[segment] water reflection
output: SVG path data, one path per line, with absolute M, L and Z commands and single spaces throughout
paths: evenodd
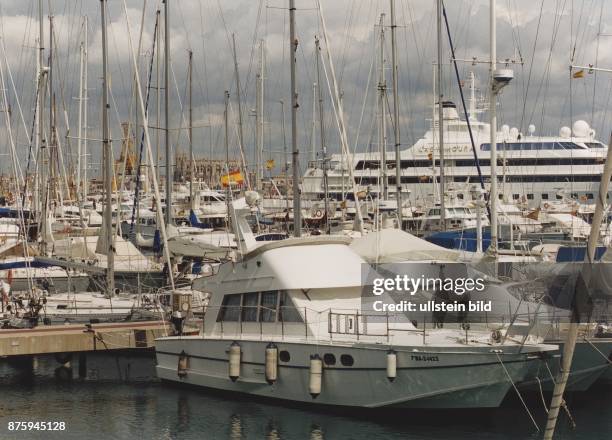
M 61 367 L 54 358 L 42 357 L 35 362 L 0 363 L 0 439 L 9 437 L 4 431 L 7 420 L 66 420 L 68 429 L 64 438 L 90 438 L 94 433 L 97 438 L 129 439 L 136 438 L 181 440 L 224 439 L 315 440 L 356 439 L 468 439 L 481 438 L 512 439 L 538 438 L 520 404 L 511 402 L 501 409 L 486 411 L 454 411 L 446 412 L 405 410 L 387 411 L 346 411 L 293 407 L 286 404 L 272 405 L 245 398 L 220 396 L 203 389 L 179 388 L 158 383 L 152 375 L 145 379 L 139 380 L 154 370 L 154 360 L 149 358 L 116 359 L 112 357 L 100 360 L 92 356 L 87 359 L 88 378 L 78 380 L 76 358 L 73 366 L 75 378 L 67 381 L 57 379 L 54 371 Z M 573 433 L 563 420 L 559 425 L 559 439 L 612 438 L 612 393 L 610 388 L 596 387 L 593 391 L 572 397 L 568 402 L 574 417 L 580 423 Z M 539 396 L 533 396 L 529 402 L 530 408 L 537 414 L 540 427 L 544 427 L 545 417 Z M 100 379 L 94 381 L 88 373 L 96 367 Z M 125 375 L 126 365 L 130 365 L 130 375 Z
M 240 415 L 232 414 L 230 418 L 230 424 L 229 422 L 230 430 L 230 434 L 229 438 L 232 440 L 237 440 L 242 439 L 242 421 Z
M 324 440 L 323 432 L 320 426 L 313 424 L 312 426 L 311 424 L 310 440 Z

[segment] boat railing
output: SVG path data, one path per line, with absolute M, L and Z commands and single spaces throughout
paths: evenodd
M 535 310 L 528 313 L 515 313 L 511 318 L 492 315 L 478 321 L 450 322 L 441 322 L 430 315 L 425 314 L 417 320 L 409 318 L 403 314 L 383 312 L 363 312 L 358 309 L 333 309 L 317 310 L 312 308 L 274 305 L 266 306 L 259 305 L 213 306 L 207 305 L 202 311 L 202 317 L 205 328 L 212 329 L 223 337 L 255 336 L 265 341 L 271 337 L 304 339 L 309 341 L 362 340 L 383 339 L 387 342 L 392 342 L 392 338 L 404 334 L 420 335 L 423 344 L 438 330 L 453 330 L 466 345 L 475 340 L 482 342 L 483 336 L 491 337 L 497 343 L 525 344 L 530 336 L 540 339 L 550 336 L 550 316 L 545 317 L 543 312 Z

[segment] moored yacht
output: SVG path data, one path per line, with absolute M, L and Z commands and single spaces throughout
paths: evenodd
M 418 329 L 406 318 L 366 312 L 362 308 L 363 272 L 371 267 L 350 247 L 348 238 L 328 236 L 296 238 L 262 244 L 255 241 L 246 220 L 251 210 L 234 208 L 233 220 L 241 255 L 237 260 L 220 265 L 217 272 L 194 283 L 194 288 L 210 293 L 210 299 L 203 320 L 203 335 L 160 338 L 156 341 L 157 373 L 162 380 L 269 398 L 337 406 L 446 408 L 498 406 L 512 386 L 511 381 L 520 381 L 531 371 L 542 355 L 557 347 L 534 343 L 496 342 L 490 332 L 471 332 L 467 338 L 464 329 Z
M 585 120 L 574 121 L 572 128 L 562 127 L 557 136 L 536 136 L 534 125 L 530 126 L 527 135 L 504 124 L 497 136 L 499 197 L 533 207 L 544 205 L 548 206 L 561 199 L 560 190 L 566 190 L 573 200 L 583 204 L 592 204 L 596 195 L 608 147 L 595 137 L 595 132 Z M 429 130 L 410 148 L 401 151 L 401 182 L 404 195 L 404 207 L 414 206 L 436 197 L 436 187 L 440 177 L 440 165 L 437 135 L 439 118 L 436 111 Z M 445 181 L 458 189 L 458 198 L 470 200 L 470 186 L 480 183 L 476 163 L 466 120 L 461 119 L 454 103 L 449 101 L 443 103 L 445 166 Z M 367 191 L 373 194 L 382 194 L 382 176 L 380 151 L 352 154 L 351 163 L 341 154 L 332 155 L 328 165 L 328 195 L 339 200 L 348 193 L 351 186 L 348 169 L 352 167 L 354 178 L 359 190 Z M 490 125 L 477 120 L 475 114 L 470 114 L 470 123 L 485 189 L 488 193 L 490 182 Z M 320 163 L 312 161 L 303 177 L 303 196 L 316 199 L 324 197 L 323 174 Z M 386 154 L 388 187 L 392 197 L 395 190 L 395 154 L 389 150 Z

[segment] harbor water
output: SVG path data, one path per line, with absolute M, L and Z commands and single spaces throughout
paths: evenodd
M 314 439 L 320 440 L 343 439 L 541 439 L 519 400 L 510 395 L 499 410 L 444 411 L 382 410 L 378 411 L 332 410 L 310 407 L 296 407 L 213 393 L 208 390 L 177 387 L 159 382 L 155 377 L 155 361 L 152 355 L 116 355 L 100 354 L 87 356 L 87 364 L 80 369 L 78 359 L 71 362 L 71 370 L 66 369 L 52 356 L 37 357 L 34 361 L 12 362 L 0 360 L 0 439 L 77 439 L 94 437 L 100 439 Z M 557 439 L 595 440 L 612 438 L 612 386 L 595 386 L 591 392 L 570 395 L 568 404 L 577 429 L 571 430 L 566 414 L 562 414 L 557 432 Z M 65 429 L 53 431 L 9 431 L 9 422 L 65 422 Z M 541 430 L 545 422 L 545 414 L 540 395 L 529 395 L 526 401 Z

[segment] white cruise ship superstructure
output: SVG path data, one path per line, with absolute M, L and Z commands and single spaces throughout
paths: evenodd
M 558 136 L 535 136 L 535 127 L 530 126 L 528 135 L 522 134 L 516 128 L 502 127 L 497 136 L 499 197 L 509 201 L 519 201 L 533 207 L 563 198 L 562 193 L 581 203 L 594 203 L 608 147 L 595 138 L 595 133 L 586 121 L 578 120 L 571 127 L 561 127 Z M 460 118 L 454 103 L 448 101 L 443 103 L 445 165 L 444 170 L 446 188 L 454 190 L 458 198 L 470 200 L 470 189 L 480 182 L 467 122 Z M 440 169 L 437 113 L 429 130 L 410 148 L 401 151 L 403 201 L 412 205 L 420 200 L 437 198 Z M 374 197 L 382 193 L 381 151 L 352 154 L 352 164 L 341 154 L 333 154 L 328 164 L 328 193 L 330 198 L 341 199 L 344 193 L 348 199 L 353 197 L 348 167 L 352 167 L 355 182 L 359 191 L 365 191 Z M 490 184 L 490 125 L 469 117 L 477 155 L 486 192 Z M 303 194 L 307 197 L 324 198 L 323 170 L 320 162 L 311 162 L 303 177 Z M 386 151 L 388 189 L 392 198 L 395 191 L 395 154 L 391 151 Z

